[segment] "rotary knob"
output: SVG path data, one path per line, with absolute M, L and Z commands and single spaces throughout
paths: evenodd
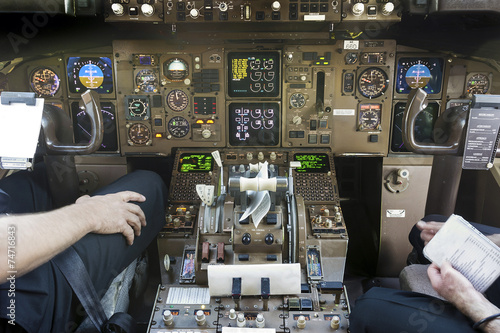
M 258 157 L 257 157 L 259 161 L 265 160 L 264 159 L 265 157 L 263 152 L 258 152 Z
M 115 15 L 120 16 L 122 16 L 124 13 L 124 9 L 123 5 L 117 3 L 113 3 L 115 4 L 112 4 L 111 9 Z
M 242 244 L 245 245 L 249 245 L 251 242 L 251 235 L 249 233 L 245 233 L 242 237 Z
M 281 7 L 281 5 L 279 1 L 274 1 L 271 6 L 272 10 L 275 11 L 279 11 Z
M 297 116 L 294 116 L 292 120 L 293 124 L 298 125 L 300 125 L 302 122 L 302 118 L 300 116 L 296 115 Z
M 357 3 L 353 5 L 352 10 L 353 15 L 358 16 L 362 15 L 364 11 L 364 4 L 362 3 Z
M 246 156 L 247 160 L 249 160 L 249 161 L 253 159 L 253 153 L 252 152 L 248 152 Z
M 190 15 L 193 19 L 194 19 L 198 18 L 200 14 L 199 10 L 195 8 L 193 8 L 192 10 L 191 8 Z
M 272 245 L 274 242 L 274 235 L 270 233 L 265 236 L 265 243 L 268 245 Z
M 204 139 L 206 139 L 210 138 L 212 134 L 210 130 L 209 129 L 205 129 L 203 130 L 202 130 L 201 134 Z
M 150 17 L 154 14 L 154 7 L 152 5 L 148 4 L 143 4 L 141 7 L 141 11 L 145 16 Z
M 386 2 L 382 7 L 382 14 L 387 16 L 390 15 L 391 15 L 395 8 L 393 3 L 391 2 Z
M 166 326 L 169 326 L 173 324 L 174 320 L 174 318 L 170 310 L 165 310 L 163 313 L 163 320 Z

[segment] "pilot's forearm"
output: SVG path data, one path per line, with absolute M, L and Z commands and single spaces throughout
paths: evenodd
M 469 296 L 464 297 L 460 302 L 453 303 L 456 305 L 459 310 L 470 318 L 476 323 L 484 318 L 491 316 L 500 312 L 500 309 L 490 302 L 480 293 L 474 290 L 464 294 Z M 485 323 L 479 327 L 483 332 L 500 332 L 500 318 L 495 319 Z
M 92 222 L 89 216 L 89 212 L 85 212 L 85 208 L 78 205 L 71 205 L 57 210 L 45 213 L 22 215 L 7 216 L 0 218 L 0 283 L 4 283 L 9 276 L 8 271 L 15 271 L 17 276 L 22 275 L 41 265 L 76 242 L 85 235 L 92 231 Z

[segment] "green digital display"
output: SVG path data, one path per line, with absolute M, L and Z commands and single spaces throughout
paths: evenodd
M 212 171 L 213 166 L 214 162 L 212 154 L 201 153 L 195 154 L 186 153 L 181 155 L 179 160 L 178 171 L 182 173 L 197 172 L 208 172 Z
M 329 158 L 327 154 L 317 153 L 304 153 L 300 154 L 295 154 L 294 160 L 301 162 L 301 167 L 296 169 L 296 172 L 303 173 L 325 173 L 330 171 L 330 167 Z

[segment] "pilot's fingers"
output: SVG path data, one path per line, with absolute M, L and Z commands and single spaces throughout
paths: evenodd
M 127 224 L 131 227 L 134 232 L 135 236 L 140 236 L 141 232 L 141 221 L 138 215 L 135 214 L 130 212 L 127 212 L 126 217 L 125 216 Z
M 128 224 L 124 224 L 123 230 L 121 232 L 126 239 L 128 245 L 132 245 L 134 240 L 134 229 L 129 226 Z
M 129 212 L 135 215 L 139 218 L 140 224 L 140 225 L 145 226 L 146 226 L 146 220 L 145 215 L 143 211 L 138 205 L 130 203 L 127 203 L 127 208 Z
M 136 192 L 130 191 L 124 191 L 116 193 L 121 199 L 122 201 L 127 202 L 131 201 L 138 202 L 142 202 L 146 201 L 146 197 L 141 194 Z

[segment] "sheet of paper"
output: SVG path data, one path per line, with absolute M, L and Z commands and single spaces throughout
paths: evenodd
M 250 199 L 251 204 L 247 208 L 245 212 L 241 215 L 240 221 L 245 219 L 251 215 L 255 227 L 258 227 L 261 221 L 268 212 L 271 206 L 271 201 L 270 196 L 268 191 L 247 191 L 247 194 Z M 268 179 L 268 164 L 266 161 L 263 165 L 255 178 Z
M 450 262 L 454 268 L 463 274 L 472 284 L 478 291 L 483 292 L 500 276 L 500 248 L 497 246 L 470 224 L 461 217 L 457 215 L 452 215 L 424 249 L 423 253 L 429 260 L 440 266 L 445 260 Z
M 0 157 L 26 158 L 33 158 L 35 154 L 41 127 L 41 122 L 44 103 L 44 99 L 37 98 L 35 106 L 28 106 L 22 103 L 13 103 L 9 105 L 0 105 Z

